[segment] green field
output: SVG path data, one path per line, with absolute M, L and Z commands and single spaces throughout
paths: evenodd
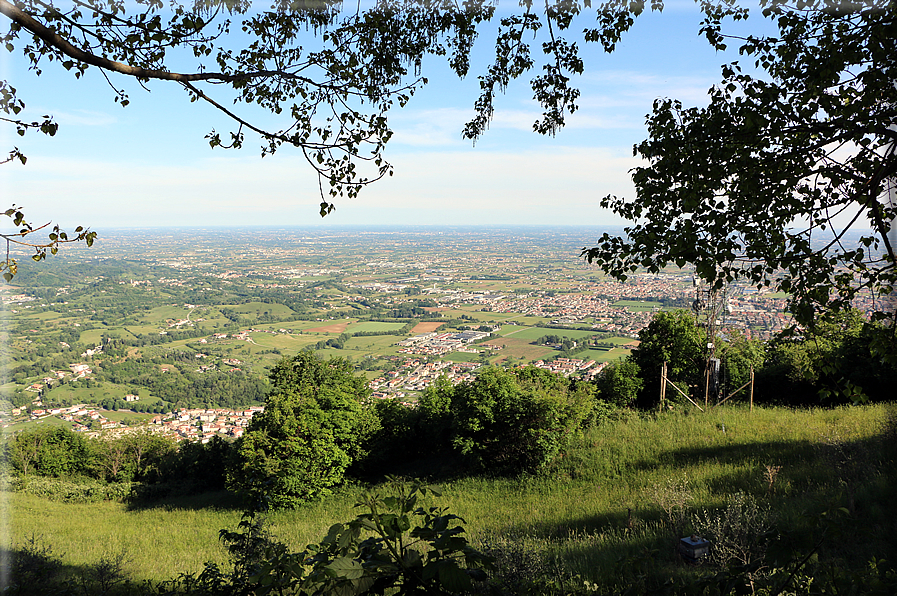
M 85 387 L 73 388 L 67 384 L 58 386 L 46 392 L 45 400 L 49 403 L 59 402 L 78 403 L 94 403 L 109 399 L 124 399 L 125 394 L 134 393 L 139 394 L 142 400 L 153 402 L 158 400 L 150 396 L 149 389 L 140 389 L 135 392 L 133 388 L 108 382 L 102 382 L 90 388 Z
M 249 335 L 260 348 L 285 350 L 286 351 L 297 352 L 306 346 L 317 342 L 320 338 L 309 335 L 304 336 L 296 335 L 261 333 L 252 333 Z
M 631 351 L 620 348 L 615 348 L 607 350 L 593 349 L 575 353 L 575 358 L 579 358 L 585 360 L 594 360 L 599 363 L 615 361 L 628 355 Z
M 543 327 L 538 327 L 522 328 L 511 326 L 503 326 L 500 333 L 503 337 L 512 337 L 516 339 L 535 340 L 547 335 L 555 335 L 573 340 L 577 340 L 597 334 L 599 331 L 590 331 L 566 329 L 559 329 Z
M 523 339 L 519 339 L 512 337 L 507 338 L 503 337 L 488 341 L 487 343 L 495 345 L 503 345 L 503 349 L 492 352 L 492 354 L 502 360 L 510 357 L 517 358 L 521 358 L 528 361 L 533 361 L 545 358 L 556 351 L 550 348 L 532 345 L 530 341 Z
M 394 331 L 400 329 L 405 326 L 405 323 L 393 322 L 388 322 L 369 321 L 365 322 L 361 322 L 351 325 L 347 328 L 347 332 L 351 333 L 362 332 L 373 332 Z
M 161 306 L 153 308 L 149 311 L 142 314 L 142 320 L 146 323 L 161 323 L 167 320 L 179 320 L 186 319 L 190 313 L 190 309 L 185 308 L 181 306 Z
M 457 352 L 450 352 L 442 357 L 443 360 L 451 361 L 456 362 L 473 362 L 479 359 L 479 353 Z
M 158 334 L 160 330 L 161 325 L 128 325 L 123 328 L 135 336 L 143 335 L 147 335 Z
M 104 336 L 114 338 L 133 338 L 132 333 L 125 328 L 119 327 L 103 327 L 103 328 L 88 330 L 81 333 L 80 338 L 80 342 L 90 345 L 99 345 L 102 341 Z
M 221 308 L 231 309 L 238 313 L 252 315 L 258 317 L 264 315 L 268 315 L 282 317 L 288 316 L 295 313 L 290 308 L 284 305 L 275 303 L 267 303 L 255 301 L 237 305 L 221 305 Z
M 353 337 L 345 342 L 345 347 L 353 350 L 357 349 L 376 354 L 378 351 L 383 354 L 390 353 L 394 353 L 398 350 L 393 346 L 398 342 L 404 338 L 391 335 L 383 336 L 371 336 Z
M 555 559 L 566 574 L 595 582 L 617 582 L 621 561 L 637 558 L 647 576 L 674 577 L 693 572 L 669 548 L 672 527 L 664 509 L 682 507 L 687 518 L 705 508 L 721 508 L 740 492 L 773 515 L 775 531 L 786 533 L 809 551 L 825 528 L 851 537 L 848 545 L 839 540 L 823 541 L 817 557 L 828 564 L 864 568 L 871 558 L 892 560 L 897 554 L 893 540 L 893 423 L 886 405 L 818 410 L 724 407 L 705 414 L 683 411 L 655 417 L 631 415 L 587 431 L 567 454 L 543 475 L 500 478 L 461 476 L 442 484 L 443 498 L 428 497 L 422 504 L 444 506 L 462 518 L 472 543 L 513 544 L 533 561 Z M 198 572 L 205 561 L 227 562 L 218 538 L 219 528 L 235 528 L 240 515 L 232 500 L 218 494 L 162 502 L 150 507 L 133 507 L 110 502 L 91 505 L 66 504 L 19 493 L 3 493 L 2 512 L 11 521 L 8 541 L 19 546 L 31 536 L 40 537 L 66 565 L 85 565 L 122 551 L 129 555 L 125 570 L 134 580 L 171 578 L 182 572 Z M 352 508 L 364 489 L 350 484 L 325 500 L 295 511 L 277 512 L 268 517 L 272 534 L 295 550 L 322 539 L 331 523 L 351 520 L 357 512 Z M 855 496 L 855 513 L 844 489 L 849 485 Z M 375 486 L 375 490 L 390 493 L 388 486 Z M 691 531 L 693 521 L 686 521 L 685 532 Z M 769 466 L 778 467 L 770 481 Z

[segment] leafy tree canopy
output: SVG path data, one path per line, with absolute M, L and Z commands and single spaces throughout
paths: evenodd
M 570 380 L 541 369 L 530 367 L 511 371 L 488 366 L 480 372 L 474 381 L 456 386 L 451 395 L 451 409 L 454 446 L 462 455 L 466 456 L 474 467 L 498 474 L 536 472 L 551 463 L 589 419 L 594 407 L 593 387 L 589 384 Z
M 882 198 L 897 173 L 897 77 L 893 44 L 897 31 L 894 2 L 803 2 L 796 5 L 770 0 L 761 3 L 763 15 L 776 23 L 778 35 L 738 38 L 739 51 L 761 74 L 747 74 L 737 62 L 722 66 L 722 82 L 712 90 L 707 108 L 688 107 L 673 99 L 658 99 L 647 121 L 649 138 L 633 149 L 647 164 L 632 171 L 637 193 L 633 199 L 606 196 L 601 203 L 633 223 L 622 238 L 605 234 L 596 247 L 583 251 L 586 257 L 620 279 L 641 267 L 656 272 L 668 265 L 694 264 L 698 275 L 718 288 L 737 279 L 762 287 L 774 287 L 790 293 L 791 309 L 799 322 L 810 323 L 819 311 L 845 308 L 859 294 L 887 295 L 897 280 L 893 225 L 897 205 Z M 714 47 L 722 49 L 733 40 L 722 33 L 721 21 L 710 11 L 702 31 Z M 721 3 L 715 14 L 741 18 L 747 12 Z M 872 226 L 847 243 L 849 229 Z M 831 220 L 840 214 L 849 222 L 837 230 Z
M 366 404 L 368 393 L 364 376 L 355 376 L 353 366 L 344 359 L 321 360 L 310 351 L 305 351 L 291 359 L 284 359 L 275 366 L 271 374 L 273 388 L 267 399 L 264 412 L 255 416 L 238 447 L 238 462 L 229 479 L 230 488 L 242 491 L 255 500 L 264 500 L 263 506 L 282 508 L 294 507 L 328 494 L 331 488 L 341 483 L 349 466 L 365 456 L 367 439 L 377 430 L 378 420 L 373 409 Z

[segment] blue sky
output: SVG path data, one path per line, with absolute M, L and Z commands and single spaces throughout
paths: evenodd
M 592 43 L 582 49 L 587 72 L 572 83 L 581 89 L 580 109 L 556 137 L 542 137 L 530 131 L 539 111 L 526 80 L 517 81 L 499 100 L 490 132 L 474 146 L 459 135 L 478 94 L 476 75 L 490 58 L 494 43 L 486 31 L 477 42 L 471 75 L 461 81 L 436 59 L 423 65 L 430 82 L 406 107 L 392 112 L 390 118 L 395 134 L 385 153 L 395 168 L 395 176 L 363 191 L 357 199 L 338 199 L 336 211 L 322 220 L 317 213 L 320 200 L 315 176 L 298 151 L 285 148 L 272 157 L 259 158 L 259 142 L 250 136 L 241 151 L 211 150 L 203 137 L 211 129 L 230 131 L 228 120 L 204 104 L 190 102 L 179 86 L 151 81 L 148 92 L 124 76 L 111 79 L 128 90 L 131 104 L 124 109 L 113 102 L 114 93 L 95 68 L 81 81 L 48 63 L 40 78 L 24 69 L 22 59 L 6 53 L 0 66 L 0 76 L 13 82 L 31 115 L 53 114 L 61 128 L 54 139 L 33 133 L 19 139 L 8 126 L 3 128 L 2 152 L 15 144 L 29 156 L 27 165 L 8 164 L 0 167 L 0 190 L 5 202 L 24 206 L 35 224 L 52 220 L 67 228 L 86 224 L 99 232 L 108 227 L 273 225 L 292 226 L 391 224 L 577 224 L 613 225 L 623 223 L 598 205 L 606 194 L 633 196 L 628 170 L 636 165 L 631 146 L 645 137 L 644 119 L 656 97 L 675 97 L 687 105 L 703 105 L 708 89 L 719 80 L 719 65 L 739 58 L 736 53 L 717 54 L 697 32 L 700 16 L 694 3 L 668 3 L 663 13 L 642 15 L 611 56 Z M 576 29 L 595 22 L 590 14 Z

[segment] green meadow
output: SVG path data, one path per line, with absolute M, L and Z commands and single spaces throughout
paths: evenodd
M 512 326 L 510 331 L 505 332 L 509 327 L 505 325 L 502 329 L 502 335 L 506 337 L 511 336 L 517 339 L 536 340 L 547 335 L 556 335 L 560 337 L 576 340 L 594 335 L 599 332 L 595 331 L 590 331 L 567 329 L 562 329 L 539 327 L 534 327 L 515 330 Z
M 294 311 L 285 305 L 274 303 L 267 303 L 255 301 L 237 305 L 221 305 L 221 308 L 231 309 L 238 313 L 256 316 L 268 315 L 282 317 L 293 314 Z
M 123 399 L 126 394 L 136 393 L 134 388 L 114 383 L 108 382 L 98 383 L 91 387 L 81 387 L 73 388 L 68 384 L 60 385 L 48 391 L 45 399 L 50 403 L 93 403 L 107 399 Z M 136 391 L 143 401 L 159 401 L 155 398 L 151 398 L 149 390 L 145 389 L 140 389 Z
M 597 362 L 611 362 L 622 358 L 628 355 L 631 351 L 621 348 L 614 348 L 610 349 L 591 349 L 581 352 L 577 352 L 574 357 L 585 360 L 594 360 Z
M 191 311 L 183 306 L 160 306 L 145 312 L 141 318 L 145 323 L 151 323 L 168 320 L 181 320 L 187 318 Z
M 620 560 L 644 557 L 645 573 L 668 577 L 691 573 L 673 552 L 674 533 L 695 531 L 693 513 L 722 508 L 740 493 L 771 515 L 771 527 L 802 543 L 813 544 L 825 523 L 851 533 L 850 547 L 835 539 L 823 543 L 817 555 L 840 565 L 864 565 L 871 557 L 893 558 L 893 467 L 897 438 L 892 405 L 819 410 L 722 407 L 707 413 L 685 410 L 655 416 L 631 412 L 589 430 L 542 475 L 505 478 L 466 475 L 438 480 L 445 496 L 430 499 L 427 504 L 443 506 L 464 519 L 467 533 L 474 544 L 513 544 L 533 557 L 551 562 L 567 576 L 605 583 L 617 578 Z M 2 493 L 5 518 L 10 520 L 9 545 L 22 545 L 31 535 L 40 538 L 66 564 L 80 566 L 123 551 L 128 556 L 125 570 L 132 579 L 163 579 L 200 570 L 206 561 L 227 562 L 217 536 L 221 528 L 235 528 L 241 514 L 238 505 L 226 494 L 208 494 L 136 507 L 110 502 L 91 505 L 66 504 L 19 493 Z M 352 484 L 319 502 L 291 511 L 276 512 L 267 517 L 272 534 L 295 550 L 322 539 L 331 524 L 355 517 L 354 503 L 367 490 L 389 493 L 389 486 Z M 684 525 L 676 528 L 667 514 L 682 510 Z M 423 474 L 428 465 L 408 462 L 408 469 Z

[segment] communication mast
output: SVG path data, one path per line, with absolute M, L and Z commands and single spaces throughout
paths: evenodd
M 709 403 L 711 396 L 718 401 L 720 390 L 720 360 L 716 356 L 716 342 L 717 332 L 725 316 L 729 312 L 728 293 L 728 285 L 716 289 L 712 283 L 707 283 L 696 276 L 692 278 L 695 291 L 695 299 L 692 306 L 696 319 L 696 325 L 705 330 L 706 359 L 705 364 L 705 406 Z

